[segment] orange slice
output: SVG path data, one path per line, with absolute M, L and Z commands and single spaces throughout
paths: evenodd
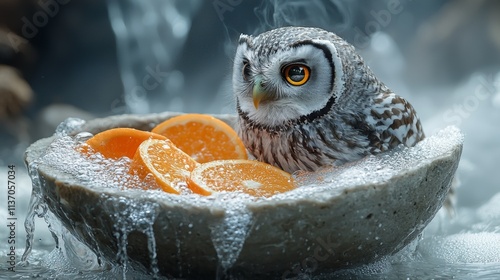
M 179 149 L 169 140 L 148 139 L 144 141 L 137 150 L 133 158 L 131 168 L 131 172 L 135 171 L 140 178 L 144 179 L 147 175 L 151 173 L 159 186 L 166 192 L 170 193 L 179 194 L 181 191 L 179 184 L 186 183 L 191 171 L 199 164 L 191 158 L 191 157 Z
M 224 122 L 212 116 L 200 114 L 186 114 L 177 116 L 163 122 L 154 128 L 152 132 L 165 136 L 171 140 L 177 147 L 195 159 L 198 163 L 203 163 L 215 160 L 228 159 L 247 159 L 247 155 L 245 147 L 235 131 L 228 125 Z
M 140 144 L 144 141 L 151 138 L 165 140 L 165 136 L 160 135 L 150 132 L 143 131 L 130 128 L 114 128 L 99 133 L 86 141 L 87 144 L 96 152 L 102 153 L 103 157 L 117 159 L 124 156 L 132 158 Z M 83 147 L 81 152 L 88 152 L 88 148 Z
M 218 160 L 198 165 L 192 172 L 188 182 L 188 186 L 193 192 L 204 195 L 209 195 L 215 192 L 230 191 L 240 191 L 255 196 L 269 197 L 273 195 L 294 189 L 295 185 L 292 176 L 288 173 L 271 165 L 262 162 L 250 160 Z

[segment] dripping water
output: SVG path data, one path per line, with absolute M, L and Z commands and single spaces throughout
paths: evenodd
M 38 169 L 40 164 L 43 160 L 44 156 L 48 153 L 50 149 L 47 149 L 36 159 L 27 166 L 28 172 L 32 182 L 32 192 L 29 204 L 28 212 L 24 223 L 26 234 L 26 241 L 25 250 L 21 258 L 20 265 L 24 266 L 29 265 L 28 260 L 33 248 L 34 234 L 36 225 L 35 224 L 35 217 L 44 218 L 47 223 L 48 223 L 49 229 L 56 243 L 56 248 L 59 247 L 60 240 L 59 236 L 48 221 L 46 216 L 48 209 L 47 205 L 43 202 L 42 195 L 42 183 Z M 77 118 L 68 118 L 56 127 L 55 134 L 56 137 L 62 137 L 74 132 L 81 128 L 85 123 L 85 121 Z
M 116 255 L 117 261 L 122 267 L 122 279 L 126 279 L 127 274 L 129 267 L 127 248 L 129 240 L 129 234 L 133 231 L 137 231 L 146 235 L 147 239 L 147 246 L 150 260 L 149 269 L 155 279 L 159 277 L 159 272 L 156 243 L 153 226 L 158 214 L 158 205 L 154 203 L 139 204 L 135 201 L 131 199 L 123 197 L 113 197 L 106 195 L 102 195 L 105 200 L 105 208 L 109 214 L 111 214 L 116 222 L 114 225 L 114 235 L 117 241 L 118 250 Z
M 154 220 L 148 226 L 147 231 L 145 232 L 148 239 L 148 247 L 150 262 L 150 269 L 152 272 L 153 276 L 155 279 L 159 277 L 159 270 L 157 256 L 156 249 L 157 251 L 156 244 L 156 240 L 155 238 L 153 226 Z
M 33 248 L 34 235 L 35 229 L 35 216 L 40 218 L 44 216 L 47 210 L 47 206 L 42 203 L 41 184 L 38 171 L 38 161 L 34 161 L 28 165 L 28 169 L 29 175 L 32 181 L 32 193 L 29 204 L 29 209 L 24 223 L 26 234 L 26 241 L 25 250 L 21 258 L 20 265 L 24 266 L 28 265 L 27 259 L 30 255 Z
M 252 220 L 252 214 L 243 203 L 235 203 L 237 202 L 226 205 L 225 214 L 220 222 L 210 226 L 211 238 L 217 254 L 218 259 L 217 272 L 217 279 L 224 279 L 228 277 L 227 273 L 237 260 L 245 242 Z

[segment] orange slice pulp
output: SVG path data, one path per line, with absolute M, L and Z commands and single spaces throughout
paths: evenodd
M 198 165 L 192 172 L 187 184 L 193 192 L 205 195 L 209 195 L 215 192 L 230 191 L 240 191 L 255 196 L 269 197 L 278 193 L 289 191 L 295 188 L 295 184 L 292 176 L 288 173 L 271 165 L 262 162 L 250 160 L 218 160 Z
M 200 163 L 206 163 L 214 160 L 229 159 L 247 159 L 247 155 L 245 147 L 235 131 L 223 121 L 209 115 L 199 114 L 185 114 L 168 119 L 154 128 L 152 132 L 162 135 L 168 138 L 180 149 L 189 155 L 195 160 Z
M 169 140 L 148 139 L 141 144 L 137 150 L 133 158 L 131 168 L 131 172 L 136 172 L 139 177 L 143 180 L 148 174 L 152 174 L 156 182 L 165 192 L 177 194 L 181 192 L 181 184 L 186 184 L 191 171 L 199 164 L 188 155 L 179 149 Z
M 165 136 L 160 135 L 150 132 L 129 128 L 114 128 L 98 133 L 85 142 L 93 149 L 94 152 L 98 152 L 107 158 L 117 159 L 125 156 L 132 159 L 137 149 L 142 142 L 150 138 L 166 140 Z M 87 153 L 88 151 L 87 147 L 83 147 L 81 151 Z

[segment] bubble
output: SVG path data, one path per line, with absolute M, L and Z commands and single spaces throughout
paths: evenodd
M 60 123 L 57 127 L 55 131 L 55 134 L 61 136 L 68 135 L 78 130 L 86 123 L 85 120 L 84 120 L 77 118 L 67 118 L 67 119 Z
M 74 140 L 77 142 L 82 143 L 88 140 L 94 136 L 92 133 L 86 132 L 81 132 L 76 135 L 75 136 Z

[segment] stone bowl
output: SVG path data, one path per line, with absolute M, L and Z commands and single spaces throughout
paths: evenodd
M 50 146 L 59 136 L 39 140 L 27 149 L 25 162 L 37 171 L 42 201 L 71 233 L 100 256 L 112 262 L 127 263 L 151 273 L 180 278 L 212 278 L 227 275 L 249 278 L 272 277 L 292 278 L 303 272 L 318 273 L 376 261 L 403 248 L 418 236 L 442 206 L 452 183 L 462 151 L 463 137 L 457 128 L 449 127 L 411 148 L 404 148 L 376 156 L 371 156 L 357 162 L 308 174 L 298 174 L 297 178 L 305 187 L 267 199 L 254 199 L 225 194 L 214 197 L 201 197 L 173 195 L 147 190 L 127 190 L 95 186 L 56 166 L 42 160 Z M 173 113 L 145 115 L 124 115 L 92 120 L 79 127 L 60 130 L 70 135 L 83 131 L 95 133 L 115 127 L 130 127 L 150 131 L 156 124 L 177 114 Z M 230 115 L 215 115 L 232 125 L 236 119 Z

